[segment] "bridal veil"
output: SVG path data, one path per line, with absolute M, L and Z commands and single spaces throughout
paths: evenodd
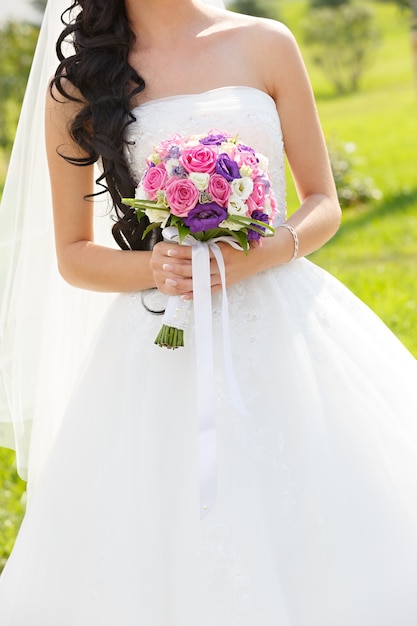
M 0 445 L 16 449 L 19 474 L 27 480 L 30 466 L 30 483 L 35 481 L 53 439 L 70 392 L 80 368 L 87 344 L 112 298 L 110 294 L 89 293 L 66 285 L 58 274 L 54 248 L 52 214 L 48 172 L 44 141 L 44 118 L 45 96 L 49 79 L 54 73 L 57 63 L 55 45 L 62 28 L 61 15 L 69 7 L 69 0 L 49 0 L 45 13 L 28 82 L 0 208 Z M 100 242 L 114 245 L 107 238 L 110 231 L 107 204 L 97 201 L 96 237 Z M 215 7 L 224 8 L 223 0 L 200 0 L 205 4 Z

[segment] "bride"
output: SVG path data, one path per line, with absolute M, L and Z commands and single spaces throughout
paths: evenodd
M 60 62 L 46 95 L 45 130 L 58 268 L 70 290 L 56 277 L 51 260 L 48 190 L 43 187 L 45 164 L 39 136 L 39 84 L 50 74 L 50 34 L 56 34 L 60 0 L 51 0 L 44 24 L 2 207 L 9 224 L 0 242 L 8 256 L 1 273 L 4 294 L 1 324 L 2 442 L 17 448 L 20 471 L 29 479 L 28 511 L 0 582 L 1 626 L 196 626 L 415 626 L 417 619 L 417 363 L 380 320 L 339 282 L 303 257 L 322 246 L 339 228 L 340 210 L 311 89 L 296 43 L 283 24 L 228 12 L 219 3 L 190 0 L 76 0 L 58 45 Z M 154 146 L 174 134 L 207 134 L 213 129 L 231 134 L 267 157 L 278 210 L 275 235 L 245 254 L 223 242 L 219 243 L 225 270 L 227 302 L 220 263 L 210 256 L 211 322 L 197 330 L 198 292 L 190 247 L 165 240 L 133 250 L 129 220 L 122 250 L 97 236 L 97 230 L 112 230 L 100 192 L 104 186 L 118 224 L 126 224 L 121 197 L 132 196 Z M 169 295 L 196 302 L 184 348 L 172 352 L 153 345 L 162 319 L 151 311 Z M 298 190 L 300 207 L 286 219 L 284 149 Z M 93 328 L 99 326 L 94 341 L 80 363 Z M 21 168 L 20 188 L 15 181 L 13 162 Z M 202 442 L 209 431 L 212 445 L 207 451 Z M 91 292 L 120 295 L 92 299 Z

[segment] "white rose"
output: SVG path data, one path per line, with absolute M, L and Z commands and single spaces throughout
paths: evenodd
M 247 210 L 247 206 L 242 198 L 236 195 L 232 195 L 229 199 L 228 206 L 228 213 L 232 215 L 246 215 Z
M 253 170 L 250 166 L 247 165 L 243 165 L 239 170 L 240 175 L 242 178 L 247 177 L 251 177 Z
M 253 190 L 253 182 L 251 178 L 247 177 L 239 178 L 233 180 L 231 184 L 232 190 L 232 196 L 237 196 L 244 200 L 248 199 L 251 194 Z
M 241 229 L 241 225 L 237 224 L 234 222 L 230 220 L 224 220 L 219 224 L 219 228 L 223 228 L 232 231 L 237 231 Z
M 166 198 L 166 191 L 161 189 L 156 192 L 156 208 L 160 208 L 169 210 L 169 206 L 167 201 Z
M 165 163 L 165 165 L 168 176 L 172 176 L 173 174 L 173 170 L 180 165 L 179 160 L 175 158 L 169 158 Z
M 208 187 L 209 182 L 210 178 L 210 175 L 206 173 L 192 172 L 189 175 L 190 180 L 191 180 L 199 191 L 205 191 Z
M 258 166 L 261 171 L 265 172 L 268 170 L 269 166 L 269 162 L 268 158 L 264 155 L 259 153 L 256 153 L 255 155 L 258 161 Z
M 236 145 L 233 143 L 229 141 L 225 142 L 223 142 L 220 147 L 222 153 L 228 153 L 226 154 L 231 155 L 235 152 L 236 148 Z
M 164 227 L 169 217 L 170 213 L 166 210 L 155 208 L 146 208 L 145 213 L 151 223 L 160 223 L 162 228 Z

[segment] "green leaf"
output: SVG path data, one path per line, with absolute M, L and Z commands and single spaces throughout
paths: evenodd
M 144 211 L 147 209 L 156 209 L 165 211 L 169 212 L 169 209 L 167 207 L 159 205 L 157 201 L 132 198 L 122 198 L 122 203 L 132 207 L 138 210 Z
M 155 222 L 151 222 L 144 231 L 142 237 L 143 240 L 148 234 L 148 233 L 157 228 L 161 226 L 161 223 Z
M 190 229 L 184 224 L 180 221 L 176 225 L 178 229 L 180 243 L 182 243 L 186 236 L 190 234 Z
M 275 228 L 272 226 L 262 221 L 249 217 L 237 215 L 229 215 L 227 219 L 232 222 L 244 226 L 249 226 L 256 225 L 261 226 L 267 230 L 269 230 L 271 234 L 275 234 Z M 264 234 L 263 230 L 260 234 Z M 257 230 L 254 227 L 253 230 Z M 261 232 L 258 229 L 257 232 Z
M 247 253 L 248 255 L 249 246 L 247 238 L 247 234 L 243 231 L 231 231 L 233 238 L 235 238 L 241 246 L 246 255 Z

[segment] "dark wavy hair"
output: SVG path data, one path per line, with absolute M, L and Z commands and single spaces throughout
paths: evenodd
M 145 83 L 143 79 L 128 62 L 128 55 L 135 36 L 129 25 L 123 0 L 74 0 L 72 4 L 61 16 L 64 27 L 56 45 L 59 64 L 50 85 L 51 94 L 56 89 L 64 98 L 81 103 L 81 108 L 72 121 L 70 127 L 71 138 L 87 153 L 85 157 L 78 158 L 62 155 L 70 163 L 81 166 L 90 165 L 101 159 L 104 170 L 96 182 L 104 188 L 101 193 L 109 192 L 118 217 L 124 215 L 128 209 L 121 202 L 121 197 L 133 196 L 135 183 L 129 171 L 125 153 L 126 144 L 125 133 L 126 127 L 136 119 L 131 112 L 131 102 L 133 97 L 144 89 Z M 63 51 L 67 41 L 73 42 L 72 54 L 66 57 Z M 77 95 L 68 91 L 67 80 L 75 87 Z M 71 13 L 75 8 L 77 12 L 75 19 L 71 19 Z

